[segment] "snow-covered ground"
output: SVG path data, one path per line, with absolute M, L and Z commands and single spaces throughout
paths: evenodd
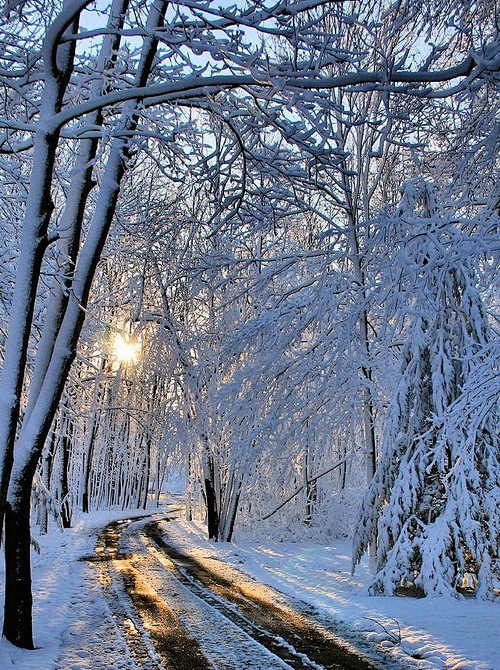
M 287 594 L 312 605 L 327 617 L 334 617 L 352 626 L 375 644 L 384 646 L 389 654 L 399 656 L 404 666 L 426 670 L 500 670 L 500 603 L 477 602 L 471 599 L 426 599 L 369 597 L 362 591 L 369 575 L 365 564 L 353 578 L 350 574 L 350 553 L 347 544 L 326 546 L 294 542 L 255 542 L 255 538 L 238 537 L 234 545 L 208 543 L 202 525 L 180 521 L 171 521 L 165 525 L 171 538 L 182 548 L 200 557 L 223 560 Z M 34 556 L 35 640 L 38 650 L 21 651 L 2 640 L 0 644 L 0 666 L 2 670 L 13 667 L 24 670 L 127 670 L 138 668 L 130 654 L 122 628 L 116 626 L 116 615 L 103 597 L 96 565 L 78 559 L 93 553 L 98 532 L 106 523 L 120 515 L 100 514 L 81 521 L 72 529 L 63 533 L 56 531 L 40 539 L 41 554 Z M 423 658 L 415 663 L 415 656 Z

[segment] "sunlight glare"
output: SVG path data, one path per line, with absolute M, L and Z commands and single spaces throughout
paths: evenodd
M 118 362 L 125 365 L 135 363 L 139 355 L 139 345 L 138 343 L 128 339 L 119 333 L 115 335 L 113 346 L 113 355 Z

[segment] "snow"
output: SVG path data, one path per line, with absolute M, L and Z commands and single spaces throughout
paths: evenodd
M 297 542 L 275 542 L 240 533 L 233 544 L 207 542 L 203 525 L 199 522 L 179 521 L 161 521 L 161 527 L 180 548 L 194 554 L 198 560 L 225 563 L 244 571 L 257 581 L 271 585 L 302 606 L 312 606 L 324 622 L 332 617 L 359 632 L 363 638 L 401 662 L 401 667 L 423 670 L 500 670 L 500 604 L 469 599 L 438 598 L 372 597 L 365 593 L 369 578 L 368 566 L 363 562 L 354 577 L 350 575 L 351 549 L 345 542 L 329 546 Z M 94 553 L 99 531 L 112 519 L 131 517 L 130 513 L 101 513 L 90 515 L 65 532 L 54 531 L 38 539 L 41 553 L 33 555 L 34 617 L 36 651 L 18 650 L 3 639 L 0 643 L 0 669 L 17 668 L 24 670 L 134 670 L 139 667 L 131 654 L 126 636 L 137 635 L 132 622 L 128 621 L 126 611 L 121 618 L 125 625 L 118 626 L 116 609 L 104 598 L 96 564 L 81 559 Z M 152 667 L 158 667 L 154 662 L 154 651 L 149 643 Z M 245 666 L 251 668 L 263 667 L 257 663 Z M 155 517 L 162 520 L 166 515 L 159 513 Z M 3 592 L 3 570 L 0 579 Z

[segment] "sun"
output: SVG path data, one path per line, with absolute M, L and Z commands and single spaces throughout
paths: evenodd
M 135 363 L 139 355 L 140 347 L 138 343 L 125 337 L 122 334 L 118 333 L 114 337 L 112 351 L 114 358 L 121 364 L 126 365 Z

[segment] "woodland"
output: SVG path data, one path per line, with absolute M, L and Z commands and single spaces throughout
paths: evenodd
M 373 568 L 372 593 L 390 595 L 407 586 L 424 596 L 468 594 L 493 601 L 498 596 L 500 513 L 498 256 L 500 249 L 499 131 L 500 127 L 500 7 L 495 0 L 11 0 L 3 4 L 0 17 L 0 523 L 6 570 L 3 636 L 17 646 L 32 649 L 31 528 L 69 527 L 78 515 L 111 508 L 153 510 L 173 473 L 184 477 L 186 517 L 205 519 L 210 539 L 228 543 L 240 527 L 283 538 L 353 538 L 353 570 L 367 552 Z

